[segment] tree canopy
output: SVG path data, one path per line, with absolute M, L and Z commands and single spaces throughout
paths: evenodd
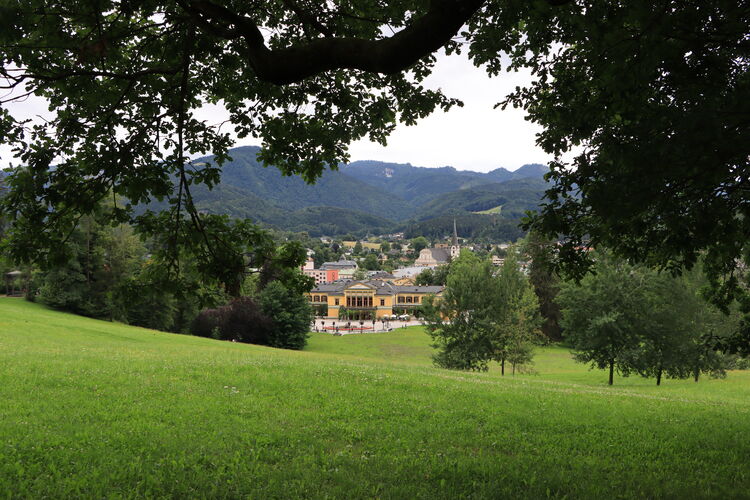
M 510 256 L 498 271 L 488 259 L 482 259 L 467 250 L 463 250 L 458 258 L 451 262 L 448 273 L 446 289 L 440 298 L 429 296 L 425 299 L 424 314 L 426 329 L 433 341 L 432 346 L 438 350 L 432 357 L 437 366 L 455 369 L 485 371 L 490 361 L 500 361 L 504 375 L 505 361 L 511 362 L 513 370 L 530 362 L 532 357 L 532 343 L 539 340 L 539 305 L 532 288 L 519 267 L 514 255 Z
M 529 222 L 545 234 L 565 236 L 558 263 L 579 276 L 589 266 L 581 245 L 606 246 L 631 259 L 674 268 L 693 265 L 701 252 L 708 252 L 706 268 L 714 278 L 717 302 L 734 297 L 740 288 L 731 273 L 747 252 L 749 115 L 750 3 L 746 0 L 677 1 L 617 0 L 424 0 L 328 2 L 318 3 L 296 0 L 263 3 L 222 0 L 108 0 L 102 1 L 25 0 L 0 3 L 0 85 L 5 91 L 0 112 L 0 141 L 13 146 L 24 168 L 10 176 L 12 190 L 3 203 L 13 218 L 10 247 L 16 260 L 42 260 L 53 254 L 82 214 L 90 212 L 103 197 L 113 194 L 129 200 L 111 210 L 111 219 L 174 235 L 183 246 L 203 241 L 207 256 L 241 251 L 228 245 L 221 253 L 223 224 L 212 232 L 192 204 L 189 188 L 195 183 L 216 184 L 231 141 L 228 128 L 201 120 L 197 111 L 206 102 L 226 107 L 236 134 L 263 138 L 262 161 L 313 182 L 325 168 L 346 160 L 348 143 L 363 137 L 384 143 L 397 122 L 412 124 L 437 109 L 447 109 L 461 102 L 423 85 L 442 47 L 448 54 L 463 50 L 494 77 L 504 69 L 530 69 L 535 79 L 499 104 L 525 108 L 530 119 L 543 127 L 537 142 L 556 158 L 549 178 L 555 182 L 539 215 Z M 7 104 L 33 93 L 48 100 L 52 117 L 45 122 L 26 122 L 10 114 Z M 170 199 L 170 217 L 134 216 L 132 206 L 153 198 Z M 217 164 L 192 164 L 186 160 L 195 152 L 214 152 Z
M 562 322 L 565 340 L 573 347 L 576 360 L 601 369 L 609 368 L 609 384 L 612 385 L 615 370 L 626 376 L 632 373 L 655 378 L 659 386 L 663 375 L 673 378 L 699 377 L 700 373 L 723 374 L 724 358 L 706 346 L 703 338 L 708 335 L 724 338 L 731 336 L 738 326 L 737 315 L 725 316 L 716 307 L 700 299 L 699 291 L 706 283 L 698 268 L 678 278 L 640 265 L 632 265 L 606 254 L 597 253 L 597 274 L 588 274 L 578 285 L 571 281 L 563 282 L 557 299 L 562 309 Z

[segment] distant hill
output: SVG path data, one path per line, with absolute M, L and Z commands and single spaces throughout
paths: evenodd
M 314 236 L 325 235 L 384 233 L 399 229 L 427 235 L 442 235 L 454 216 L 461 216 L 463 230 L 467 235 L 513 233 L 523 212 L 535 208 L 546 186 L 542 178 L 548 169 L 542 164 L 528 164 L 513 172 L 500 167 L 488 173 L 457 170 L 453 167 L 427 168 L 404 164 L 373 161 L 359 161 L 340 166 L 338 171 L 327 170 L 315 184 L 309 185 L 297 176 L 284 176 L 275 167 L 264 167 L 257 159 L 260 148 L 253 146 L 233 148 L 229 152 L 232 160 L 223 164 L 220 183 L 210 190 L 203 185 L 194 185 L 191 190 L 197 207 L 203 211 L 248 219 L 283 230 L 305 231 Z M 158 211 L 167 207 L 166 202 L 152 202 L 147 207 Z M 213 160 L 212 155 L 192 160 L 195 165 Z M 143 211 L 146 206 L 139 206 L 136 211 Z M 0 179 L 7 174 L 0 170 Z
M 435 239 L 443 239 L 449 237 L 453 231 L 453 223 L 455 218 L 458 236 L 462 238 L 483 239 L 494 241 L 514 241 L 523 235 L 524 231 L 519 228 L 519 219 L 496 215 L 483 215 L 467 213 L 455 215 L 444 215 L 420 221 L 410 222 L 398 228 L 404 232 L 405 238 L 413 238 L 419 236 Z
M 284 209 L 295 210 L 315 206 L 329 206 L 349 209 L 375 215 L 393 220 L 409 219 L 416 207 L 402 198 L 373 187 L 339 171 L 326 171 L 314 185 L 309 185 L 297 176 L 283 176 L 279 170 L 273 167 L 263 167 L 256 157 L 261 148 L 251 146 L 232 149 L 229 153 L 233 160 L 223 165 L 221 186 L 229 186 L 240 189 Z M 211 157 L 204 157 L 193 162 L 210 161 Z
M 335 207 L 309 207 L 287 214 L 281 219 L 267 222 L 272 225 L 288 230 L 298 232 L 306 232 L 314 237 L 328 235 L 355 234 L 381 234 L 393 231 L 395 224 L 391 221 L 371 214 Z
M 416 217 L 419 221 L 446 214 L 476 213 L 500 207 L 498 211 L 504 218 L 518 219 L 528 210 L 535 210 L 547 186 L 546 182 L 539 178 L 522 178 L 499 183 L 492 183 L 444 194 L 422 205 L 417 211 Z
M 357 161 L 340 168 L 342 172 L 360 181 L 409 201 L 418 206 L 422 205 L 446 193 L 474 188 L 488 184 L 526 178 L 541 179 L 548 170 L 546 166 L 538 164 L 527 164 L 515 171 L 499 168 L 487 173 L 457 170 L 452 167 L 433 168 L 417 167 L 408 164 L 390 163 L 374 161 Z

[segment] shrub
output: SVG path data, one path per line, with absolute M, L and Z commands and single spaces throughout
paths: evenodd
M 214 309 L 205 309 L 201 311 L 193 321 L 191 327 L 191 331 L 193 335 L 210 338 L 215 338 L 215 331 L 219 332 L 220 338 L 224 338 L 223 334 L 224 328 L 230 313 L 230 306 L 222 306 Z
M 233 301 L 228 307 L 228 313 L 220 330 L 224 339 L 254 344 L 269 345 L 269 332 L 272 328 L 273 323 L 256 302 L 251 297 L 241 297 Z
M 302 349 L 305 345 L 314 316 L 312 308 L 304 296 L 286 287 L 278 281 L 269 284 L 261 293 L 258 301 L 248 297 L 243 297 L 233 300 L 229 305 L 201 311 L 192 323 L 191 328 L 192 333 L 198 336 L 292 349 Z

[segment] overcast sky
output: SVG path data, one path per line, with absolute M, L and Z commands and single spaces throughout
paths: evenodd
M 514 170 L 527 163 L 546 163 L 551 158 L 535 145 L 535 136 L 539 128 L 525 120 L 523 111 L 510 108 L 505 110 L 493 109 L 494 105 L 517 86 L 526 84 L 531 80 L 528 73 L 503 73 L 498 77 L 490 79 L 482 69 L 476 68 L 463 56 L 448 56 L 439 56 L 434 72 L 425 83 L 426 87 L 441 88 L 447 96 L 462 99 L 465 107 L 455 107 L 447 113 L 439 111 L 410 127 L 399 125 L 384 146 L 364 140 L 352 144 L 350 151 L 352 160 L 376 160 L 411 164 L 417 166 L 433 167 L 450 166 L 464 170 L 488 171 L 500 167 Z M 44 101 L 32 98 L 22 103 L 13 103 L 11 113 L 29 117 L 47 114 Z M 218 123 L 226 119 L 226 114 L 214 106 L 207 106 L 199 115 L 212 123 Z M 11 152 L 0 144 L 0 168 L 7 166 Z M 260 144 L 252 139 L 244 139 L 235 145 Z
M 465 56 L 443 56 L 438 59 L 434 72 L 429 78 L 426 85 L 431 88 L 441 88 L 447 96 L 461 99 L 465 103 L 463 108 L 455 107 L 448 112 L 437 112 L 410 127 L 400 125 L 390 138 L 386 147 L 367 141 L 359 141 L 350 148 L 352 160 L 362 160 L 369 159 L 394 162 L 410 163 L 416 166 L 437 167 L 449 165 L 462 170 L 488 171 L 500 167 L 514 170 L 528 163 L 546 163 L 552 158 L 535 145 L 535 137 L 540 128 L 524 119 L 525 111 L 508 108 L 504 110 L 492 108 L 517 86 L 527 85 L 531 80 L 529 73 L 503 73 L 497 77 L 490 79 L 483 70 L 473 66 Z

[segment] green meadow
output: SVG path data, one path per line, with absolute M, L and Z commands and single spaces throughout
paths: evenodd
M 164 497 L 193 498 L 750 498 L 750 372 L 730 372 L 724 380 L 664 381 L 660 388 L 644 378 L 618 378 L 610 389 L 604 373 L 573 363 L 567 350 L 559 347 L 539 349 L 532 373 L 501 376 L 497 368 L 481 374 L 442 370 L 431 367 L 429 338 L 417 327 L 386 333 L 337 337 L 314 333 L 305 352 L 293 352 L 159 332 L 60 313 L 17 299 L 0 298 L 0 498 Z
M 474 212 L 472 213 L 479 214 L 500 214 L 502 209 L 502 205 L 498 205 L 500 206 L 492 207 L 492 208 L 481 211 Z

